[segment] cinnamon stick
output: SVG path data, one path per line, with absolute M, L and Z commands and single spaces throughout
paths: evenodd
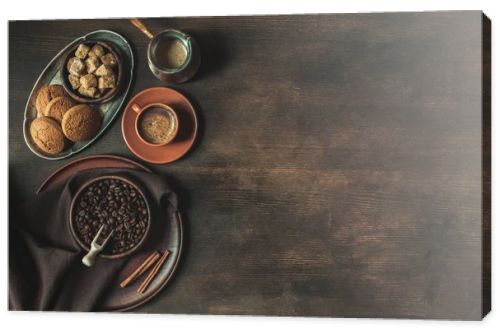
M 125 287 L 129 285 L 145 272 L 157 261 L 160 256 L 160 254 L 158 251 L 154 251 L 141 265 L 134 270 L 135 271 L 120 283 L 120 287 L 124 288 Z
M 141 284 L 137 292 L 143 294 L 157 274 L 160 269 L 168 257 L 170 251 L 166 250 L 165 251 L 154 267 L 143 282 Z

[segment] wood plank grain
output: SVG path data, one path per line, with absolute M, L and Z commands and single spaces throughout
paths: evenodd
M 313 316 L 478 319 L 487 312 L 490 284 L 484 259 L 489 257 L 489 224 L 489 104 L 489 89 L 483 90 L 485 76 L 489 74 L 489 49 L 484 47 L 481 11 L 458 12 L 227 17 L 165 18 L 143 19 L 154 33 L 170 26 L 191 33 L 201 46 L 202 62 L 198 75 L 188 83 L 173 86 L 191 99 L 202 123 L 197 144 L 184 159 L 168 165 L 149 167 L 166 176 L 178 191 L 186 225 L 186 251 L 175 279 L 160 296 L 136 311 L 145 312 L 288 315 Z M 9 162 L 10 196 L 15 214 L 15 202 L 31 196 L 44 178 L 66 161 L 48 162 L 33 155 L 22 141 L 22 112 L 33 83 L 47 62 L 72 39 L 96 29 L 111 29 L 123 34 L 132 44 L 138 60 L 132 95 L 148 87 L 165 85 L 151 75 L 145 57 L 148 40 L 126 20 L 66 20 L 62 21 L 18 21 L 9 23 Z M 82 154 L 111 153 L 132 156 L 124 145 L 118 120 L 103 137 Z

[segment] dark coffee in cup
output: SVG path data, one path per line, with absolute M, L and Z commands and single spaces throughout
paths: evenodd
M 167 144 L 173 140 L 177 133 L 178 129 L 178 121 L 177 116 L 174 110 L 168 106 L 159 104 L 151 105 L 141 110 L 137 120 L 136 127 L 139 137 L 148 144 L 158 146 Z
M 189 80 L 196 72 L 200 64 L 200 53 L 198 45 L 192 37 L 182 32 L 173 29 L 169 29 L 156 34 L 151 40 L 148 47 L 148 64 L 151 70 L 156 77 L 163 81 L 171 83 L 180 83 Z
M 168 29 L 153 35 L 145 25 L 139 19 L 135 18 L 129 21 L 149 38 L 151 39 L 147 49 L 148 64 L 153 74 L 160 80 L 170 83 L 179 83 L 187 81 L 194 76 L 200 64 L 200 51 L 198 45 L 194 39 L 186 33 L 173 29 Z

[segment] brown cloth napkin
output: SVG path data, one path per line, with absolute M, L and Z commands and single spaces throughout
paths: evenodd
M 81 262 L 84 253 L 73 239 L 68 226 L 69 207 L 73 196 L 82 184 L 94 177 L 105 175 L 119 175 L 135 181 L 146 190 L 153 217 L 157 215 L 171 215 L 177 211 L 177 196 L 171 189 L 164 178 L 158 175 L 130 169 L 91 169 L 79 173 L 52 189 L 40 193 L 21 205 L 17 205 L 15 212 L 10 212 L 9 243 L 9 309 L 18 310 L 97 311 L 111 283 L 116 283 L 117 273 L 125 263 L 126 259 L 112 260 L 98 258 L 93 267 L 87 268 Z

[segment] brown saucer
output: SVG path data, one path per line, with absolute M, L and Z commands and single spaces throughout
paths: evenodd
M 116 278 L 107 294 L 99 311 L 122 311 L 129 310 L 144 304 L 159 293 L 168 283 L 176 270 L 182 252 L 183 236 L 183 228 L 180 214 L 176 212 L 166 224 L 160 224 L 156 220 L 151 223 L 156 225 L 155 238 L 149 238 L 138 252 L 132 255 Z M 72 161 L 57 170 L 44 181 L 37 192 L 53 188 L 54 186 L 80 171 L 98 168 L 127 168 L 151 172 L 149 169 L 136 162 L 123 157 L 112 155 L 92 155 Z M 166 249 L 170 250 L 170 255 L 144 294 L 140 294 L 136 291 L 143 279 L 142 277 L 126 288 L 120 288 L 119 283 L 131 274 L 148 256 L 154 250 L 162 251 Z
M 172 162 L 179 159 L 187 153 L 194 143 L 197 131 L 197 119 L 195 110 L 187 98 L 175 90 L 163 87 L 154 87 L 142 91 L 133 97 L 123 111 L 122 122 L 122 133 L 127 146 L 136 156 L 145 161 L 152 163 L 159 164 Z M 130 108 L 134 104 L 145 106 L 152 103 L 162 103 L 170 106 L 176 111 L 179 119 L 179 129 L 176 138 L 169 144 L 162 146 L 154 147 L 147 145 L 139 138 L 135 129 L 135 124 L 138 114 Z

